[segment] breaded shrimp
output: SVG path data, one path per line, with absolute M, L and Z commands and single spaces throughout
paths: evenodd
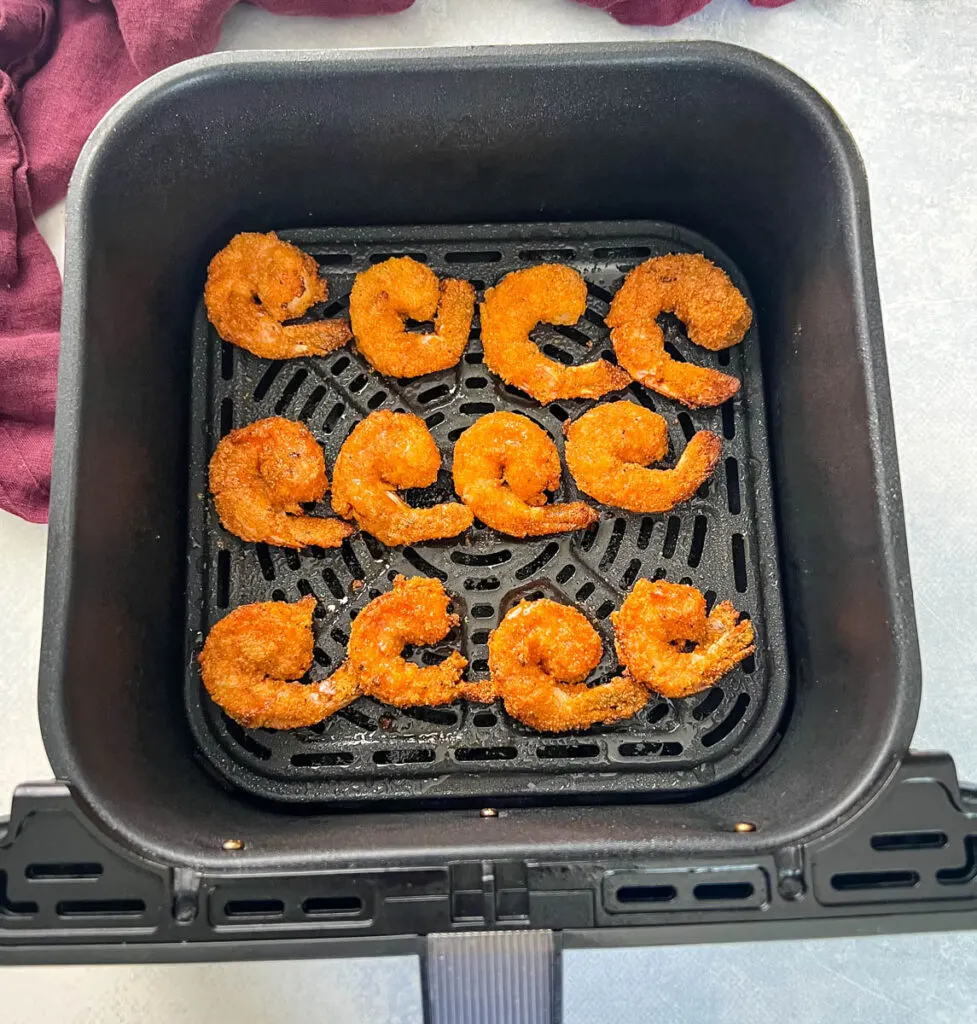
M 557 448 L 547 433 L 526 416 L 500 411 L 482 416 L 459 437 L 454 450 L 453 473 L 455 488 L 462 500 L 481 521 L 500 532 L 516 537 L 537 536 L 583 529 L 598 519 L 598 513 L 582 501 L 547 505 L 545 492 L 559 487 L 561 466 Z
M 445 704 L 462 697 L 477 700 L 492 700 L 491 687 L 487 684 L 470 684 L 460 681 L 468 661 L 459 651 L 453 651 L 440 664 L 422 667 L 402 659 L 404 646 L 433 644 L 443 639 L 459 621 L 458 615 L 448 614 L 449 598 L 439 580 L 420 577 L 407 579 L 399 575 L 394 581 L 392 590 L 376 598 L 364 607 L 352 623 L 348 648 L 348 666 L 364 692 L 393 706 L 404 707 Z
M 560 399 L 596 398 L 629 385 L 630 379 L 626 372 L 603 359 L 575 366 L 566 366 L 544 355 L 528 335 L 539 322 L 563 325 L 574 325 L 586 309 L 587 284 L 578 272 L 565 265 L 544 264 L 509 273 L 496 287 L 487 290 L 481 308 L 481 337 L 486 365 L 507 383 L 518 388 L 544 404 Z
M 712 369 L 674 360 L 664 349 L 664 336 L 655 319 L 663 312 L 673 312 L 685 325 L 689 340 L 714 352 L 740 343 L 752 321 L 752 314 L 743 296 L 723 271 L 700 254 L 673 254 L 649 259 L 631 271 L 614 297 L 605 321 L 611 329 L 611 339 L 620 364 L 636 380 L 655 391 L 691 407 L 719 405 L 737 393 L 741 384 L 736 378 Z
M 233 719 L 247 728 L 293 729 L 316 724 L 353 701 L 361 693 L 348 666 L 341 666 L 329 679 L 305 684 L 293 681 L 304 675 L 312 665 L 314 641 L 311 623 L 317 599 L 308 595 L 295 603 L 269 602 L 250 604 L 236 608 L 213 626 L 198 657 L 203 683 L 210 697 Z
M 566 427 L 566 461 L 579 489 L 602 503 L 640 513 L 664 512 L 689 499 L 711 475 L 721 454 L 722 444 L 719 436 L 708 431 L 699 431 L 691 438 L 673 470 L 658 470 L 645 467 L 666 457 L 668 449 L 667 422 L 654 412 L 630 402 L 620 401 L 596 406 Z
M 346 320 L 333 319 L 303 324 L 284 325 L 284 321 L 304 315 L 315 303 L 324 302 L 328 295 L 326 281 L 319 277 L 318 266 L 314 258 L 271 233 L 240 233 L 210 261 L 204 295 L 208 317 L 223 339 L 263 358 L 282 359 L 311 355 L 324 355 L 346 344 L 352 335 Z
M 707 616 L 704 596 L 692 586 L 640 579 L 617 612 L 612 614 L 618 656 L 629 677 L 667 698 L 685 697 L 709 688 L 755 650 L 753 626 L 749 619 L 741 619 L 729 601 L 722 602 Z
M 277 417 L 270 417 L 231 432 L 220 441 L 211 459 L 209 470 L 210 487 L 222 525 L 229 531 L 244 540 L 294 548 L 310 546 L 337 547 L 354 532 L 352 527 L 338 519 L 316 517 L 303 514 L 301 503 L 321 500 L 328 488 L 324 455 L 316 439 L 304 424 Z
M 439 280 L 431 269 L 408 256 L 386 260 L 357 275 L 350 294 L 350 319 L 358 349 L 375 370 L 383 374 L 400 378 L 410 378 L 450 368 L 458 363 L 468 342 L 475 304 L 475 289 L 466 281 L 451 279 Z M 421 333 L 404 330 L 407 318 L 419 321 L 435 320 L 435 333 Z
M 530 727 L 547 732 L 558 732 L 586 728 L 599 722 L 610 723 L 636 714 L 648 701 L 647 690 L 633 679 L 617 677 L 604 684 L 588 687 L 584 681 L 601 661 L 602 643 L 599 635 L 584 615 L 575 609 L 548 599 L 522 602 L 510 610 L 488 639 L 491 683 L 502 698 L 507 712 Z
M 424 421 L 411 414 L 379 410 L 370 414 L 353 429 L 340 450 L 334 469 L 332 505 L 338 515 L 355 519 L 361 528 L 390 547 L 455 536 L 473 524 L 473 514 L 464 504 L 444 503 L 428 508 L 412 508 L 397 494 L 398 490 L 430 486 L 436 481 L 442 458 Z

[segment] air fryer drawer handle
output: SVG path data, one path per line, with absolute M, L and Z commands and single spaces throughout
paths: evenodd
M 560 944 L 554 932 L 545 930 L 501 931 L 435 934 L 427 937 L 423 967 L 424 1024 L 507 1024 L 516 1020 L 521 1024 L 558 1024 L 562 1020 L 560 993 Z

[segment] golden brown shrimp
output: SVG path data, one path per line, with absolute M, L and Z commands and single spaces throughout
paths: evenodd
M 337 547 L 354 532 L 352 527 L 338 519 L 316 517 L 303 514 L 301 503 L 321 500 L 328 488 L 325 461 L 321 447 L 305 424 L 271 416 L 231 432 L 220 441 L 211 459 L 209 470 L 210 486 L 221 523 L 228 531 L 245 540 L 293 548 L 310 546 Z
M 204 295 L 208 316 L 221 338 L 262 358 L 283 359 L 312 355 L 324 355 L 346 344 L 352 336 L 347 321 L 335 319 L 286 326 L 283 321 L 304 315 L 315 303 L 324 302 L 328 295 L 326 281 L 319 277 L 318 266 L 314 258 L 270 233 L 240 233 L 210 261 Z
M 211 698 L 234 720 L 248 728 L 292 729 L 316 724 L 348 704 L 360 695 L 360 690 L 347 666 L 341 666 L 329 679 L 303 684 L 296 681 L 312 666 L 314 641 L 311 623 L 317 599 L 308 595 L 295 603 L 269 602 L 250 604 L 236 608 L 213 626 L 198 658 L 204 685 Z
M 574 325 L 586 309 L 587 284 L 578 272 L 565 265 L 544 264 L 509 273 L 496 287 L 487 290 L 481 308 L 481 335 L 485 364 L 507 383 L 518 388 L 544 404 L 560 399 L 597 398 L 628 385 L 631 379 L 626 372 L 603 359 L 575 366 L 566 366 L 545 356 L 528 335 L 538 322 L 562 325 Z
M 680 502 L 688 500 L 711 475 L 721 454 L 722 444 L 718 436 L 708 431 L 699 431 L 692 437 L 673 469 L 660 470 L 645 468 L 667 456 L 668 434 L 666 420 L 649 410 L 625 400 L 596 406 L 566 427 L 566 461 L 579 489 L 602 503 L 634 512 L 655 513 L 668 511 Z
M 709 688 L 755 650 L 753 626 L 749 619 L 741 619 L 729 601 L 722 602 L 707 616 L 704 596 L 692 586 L 640 579 L 617 612 L 612 613 L 618 657 L 629 677 L 668 698 L 685 697 Z
M 548 599 L 522 602 L 510 610 L 488 639 L 491 682 L 503 700 L 507 713 L 531 727 L 548 733 L 586 728 L 599 722 L 610 723 L 633 715 L 648 702 L 647 690 L 631 678 L 617 677 L 604 684 L 588 687 L 584 681 L 601 661 L 602 643 L 599 635 L 583 614 L 573 608 Z
M 598 513 L 582 501 L 547 505 L 545 492 L 555 490 L 560 484 L 561 466 L 557 448 L 547 433 L 527 417 L 510 412 L 500 411 L 482 416 L 459 437 L 454 450 L 453 474 L 455 489 L 463 501 L 482 522 L 500 532 L 516 537 L 537 536 L 583 529 L 598 519 Z
M 612 301 L 606 320 L 620 365 L 636 380 L 655 391 L 692 407 L 719 405 L 737 393 L 741 384 L 736 378 L 712 369 L 674 360 L 665 350 L 663 333 L 655 320 L 661 312 L 673 312 L 685 325 L 689 340 L 714 352 L 740 343 L 752 321 L 752 314 L 743 296 L 723 271 L 700 254 L 673 254 L 649 259 L 631 271 Z
M 375 370 L 383 374 L 400 378 L 410 378 L 450 368 L 458 363 L 468 342 L 474 310 L 475 290 L 467 281 L 452 279 L 439 280 L 431 269 L 408 256 L 386 260 L 357 275 L 350 294 L 350 318 L 358 349 Z M 411 332 L 404 329 L 407 318 L 419 321 L 436 320 L 434 333 Z
M 444 503 L 428 508 L 413 508 L 400 497 L 397 490 L 425 487 L 435 483 L 441 463 L 440 453 L 425 423 L 412 414 L 378 410 L 359 423 L 343 444 L 335 463 L 332 501 L 333 509 L 342 517 L 355 519 L 361 528 L 390 547 L 455 536 L 473 524 L 473 514 L 464 504 Z
M 419 577 L 407 579 L 399 575 L 394 581 L 392 590 L 376 598 L 364 607 L 352 623 L 348 648 L 348 665 L 364 692 L 387 703 L 400 707 L 445 704 L 463 696 L 475 700 L 492 700 L 490 684 L 469 684 L 460 681 L 468 662 L 460 652 L 454 650 L 440 664 L 422 667 L 403 659 L 402 652 L 407 644 L 428 645 L 442 640 L 459 621 L 458 615 L 448 614 L 449 597 L 438 580 Z

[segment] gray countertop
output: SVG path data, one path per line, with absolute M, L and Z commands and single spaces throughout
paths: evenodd
M 977 780 L 977 648 L 967 624 L 977 621 L 977 493 L 972 460 L 977 444 L 977 360 L 977 2 L 973 0 L 801 0 L 775 11 L 750 8 L 744 0 L 715 0 L 706 11 L 671 29 L 632 29 L 568 0 L 418 0 L 413 10 L 390 18 L 341 21 L 278 18 L 242 5 L 227 16 L 220 48 L 324 48 L 535 43 L 614 40 L 717 39 L 752 47 L 788 65 L 827 96 L 853 131 L 868 171 L 924 678 L 923 702 L 914 745 L 953 752 L 962 777 Z M 977 1022 L 977 933 L 569 953 L 564 964 L 567 1024 L 724 1021 L 779 1022 Z M 421 1018 L 416 961 L 390 960 L 130 967 L 7 968 L 0 976 L 1 1016 L 8 1022 L 220 1022 L 417 1024 Z M 0 757 L 0 814 L 17 782 L 50 776 L 38 731 L 35 698 L 46 530 L 0 513 L 0 700 L 7 717 Z M 58 251 L 63 231 L 62 208 L 45 215 L 42 228 Z

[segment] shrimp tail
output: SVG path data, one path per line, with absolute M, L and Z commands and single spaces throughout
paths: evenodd
M 346 345 L 353 338 L 348 321 L 333 319 L 304 324 L 280 325 L 266 325 L 253 336 L 250 351 L 262 358 L 273 359 L 306 356 L 324 356 Z
M 585 529 L 599 520 L 600 515 L 597 510 L 583 502 L 559 503 L 537 509 L 531 509 L 524 525 L 526 533 L 521 536 L 538 536 L 569 532 Z
M 722 442 L 717 435 L 709 431 L 699 431 L 690 439 L 673 470 L 651 470 L 661 475 L 657 478 L 662 485 L 662 501 L 665 506 L 661 511 L 667 511 L 682 502 L 691 499 L 699 488 L 711 477 L 722 454 Z
M 335 518 L 319 518 L 308 516 L 297 516 L 287 522 L 287 533 L 278 540 L 269 539 L 269 543 L 281 546 L 302 548 L 307 547 L 339 548 L 346 539 L 355 533 L 355 529 L 351 524 Z
M 541 699 L 539 695 L 528 696 L 522 691 L 509 689 L 504 696 L 504 704 L 507 712 L 527 725 L 542 732 L 564 732 L 570 729 L 584 728 L 591 724 L 610 724 L 631 717 L 648 703 L 648 694 L 645 688 L 636 686 L 635 682 L 626 676 L 620 676 L 598 686 L 589 687 L 585 684 L 558 684 Z
M 740 389 L 740 380 L 714 369 L 675 360 L 665 352 L 663 332 L 654 320 L 645 320 L 612 329 L 611 339 L 620 364 L 638 382 L 652 390 L 692 408 L 717 406 L 733 397 Z

